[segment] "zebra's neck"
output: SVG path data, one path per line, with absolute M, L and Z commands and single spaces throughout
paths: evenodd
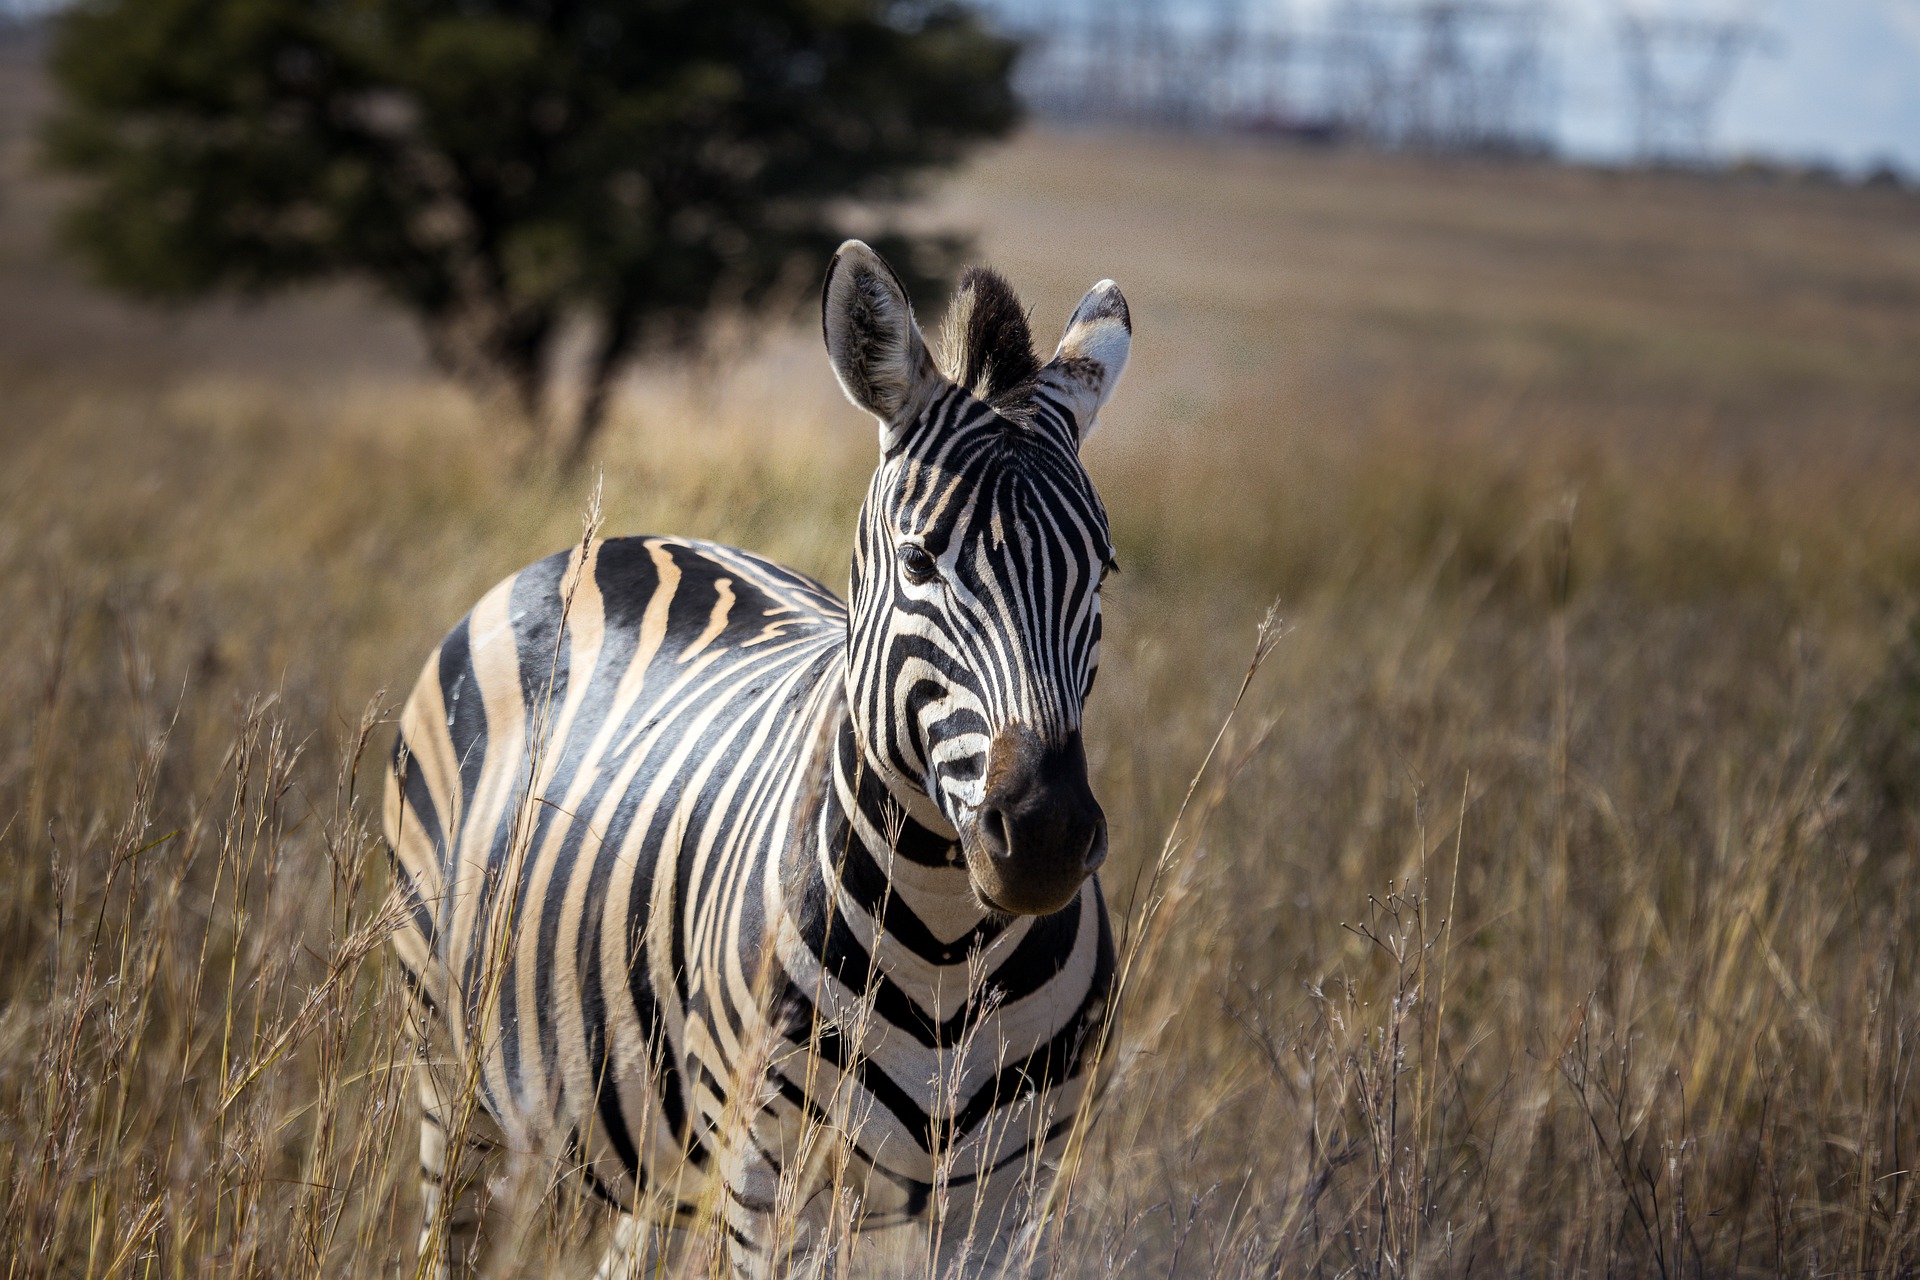
M 988 950 L 1007 929 L 1008 919 L 983 907 L 970 885 L 957 834 L 922 793 L 902 794 L 903 784 L 887 778 L 863 750 L 850 716 L 842 712 L 834 737 L 828 794 L 823 799 L 817 869 L 835 912 L 847 920 L 873 955 L 891 967 L 943 967 L 966 963 L 971 952 Z

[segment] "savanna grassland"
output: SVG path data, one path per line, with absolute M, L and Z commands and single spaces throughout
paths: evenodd
M 1106 1104 L 1056 1199 L 1054 1275 L 1899 1275 L 1920 1267 L 1920 627 L 1920 196 L 1039 132 L 992 153 L 932 193 L 924 216 L 973 229 L 1051 335 L 1087 284 L 1117 278 L 1135 315 L 1134 362 L 1088 454 L 1120 547 L 1088 740 L 1115 844 L 1106 880 L 1133 956 Z M 0 82 L 0 1253 L 8 1277 L 413 1275 L 414 1106 L 397 1063 L 395 978 L 380 946 L 385 871 L 374 818 L 389 716 L 433 642 L 493 580 L 578 538 L 593 475 L 561 472 L 513 419 L 432 375 L 407 324 L 349 289 L 275 303 L 144 314 L 89 290 L 49 249 L 59 188 L 31 173 L 30 121 L 45 90 L 15 54 Z M 601 449 L 606 530 L 678 532 L 740 543 L 842 584 L 874 434 L 837 391 L 804 319 L 636 374 Z M 591 1223 L 561 1209 L 523 1241 L 525 1274 L 567 1257 Z M 1209 757 L 1275 599 L 1261 665 Z

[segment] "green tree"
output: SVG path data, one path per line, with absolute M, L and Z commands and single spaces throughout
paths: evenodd
M 344 274 L 368 278 L 421 319 L 436 360 L 462 377 L 507 387 L 536 422 L 550 397 L 557 342 L 571 320 L 586 319 L 594 333 L 573 433 L 576 454 L 602 422 L 612 377 L 641 344 L 693 341 L 715 306 L 762 307 L 789 281 L 814 277 L 841 236 L 835 218 L 853 202 L 882 206 L 910 195 L 914 179 L 1009 129 L 1017 116 L 1008 78 L 1015 49 L 954 0 L 82 0 L 60 18 L 50 61 L 64 98 L 46 134 L 53 162 L 92 180 L 65 222 L 66 240 L 108 285 L 155 299 L 187 299 L 220 289 L 257 293 Z M 948 238 L 894 236 L 884 251 L 923 283 L 947 270 L 958 244 Z

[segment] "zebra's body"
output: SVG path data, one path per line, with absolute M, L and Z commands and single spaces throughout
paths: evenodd
M 881 417 L 886 454 L 862 515 L 852 614 L 820 584 L 740 550 L 661 536 L 597 541 L 530 566 L 490 591 L 431 657 L 404 711 L 385 812 L 409 914 L 395 944 L 423 1010 L 423 1161 L 430 1211 L 422 1247 L 439 1248 L 454 1212 L 441 1202 L 448 1130 L 472 1129 L 480 1143 L 554 1159 L 615 1208 L 666 1225 L 720 1212 L 738 1272 L 764 1272 L 791 1242 L 792 1211 L 827 1188 L 849 1192 L 868 1226 L 924 1216 L 937 1204 L 967 1233 L 1001 1244 L 1090 1084 L 1087 1057 L 1112 982 L 1112 940 L 1097 878 L 1105 827 L 1085 785 L 1077 722 L 1098 654 L 1098 571 L 1111 558 L 1102 514 L 1073 452 L 1084 429 L 1061 411 L 1088 371 L 1058 383 L 1023 423 L 999 415 L 973 386 L 934 375 L 915 403 L 885 414 L 886 322 L 900 318 L 865 305 L 898 285 L 864 246 L 850 246 L 852 336 L 835 347 L 835 286 L 827 291 L 829 345 L 848 393 Z M 894 569 L 895 545 L 905 528 L 979 565 Z M 993 584 L 992 625 L 950 626 L 965 592 Z M 1006 527 L 1018 514 L 1063 522 L 1043 538 Z M 927 582 L 937 583 L 941 626 L 929 621 Z M 974 350 L 1011 339 L 984 329 Z

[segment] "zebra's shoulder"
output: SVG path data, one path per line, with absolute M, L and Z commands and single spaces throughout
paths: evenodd
M 761 617 L 783 616 L 802 628 L 814 623 L 839 633 L 845 626 L 846 610 L 839 598 L 820 582 L 795 570 L 742 549 L 698 539 L 644 534 L 610 538 L 590 546 L 592 579 L 611 623 L 626 615 L 637 617 L 656 601 L 662 589 L 693 596 L 724 593 L 741 613 Z
M 822 584 L 804 574 L 744 550 L 702 540 L 645 534 L 602 539 L 580 547 L 546 556 L 498 582 L 449 633 L 428 666 L 446 680 L 449 667 L 519 666 L 523 683 L 546 681 L 563 631 L 577 644 L 586 637 L 641 637 L 657 630 L 671 652 L 717 640 L 724 632 L 731 643 L 756 646 L 773 638 L 810 648 L 842 642 L 846 625 L 845 605 Z

